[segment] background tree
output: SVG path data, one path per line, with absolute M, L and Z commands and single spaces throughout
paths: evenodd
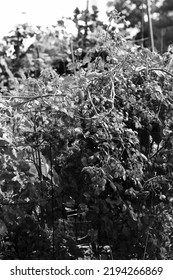
M 149 32 L 148 22 L 147 15 L 146 1 L 142 0 L 136 1 L 138 0 L 124 0 L 122 1 L 116 0 L 114 1 L 109 1 L 108 6 L 109 8 L 113 7 L 117 9 L 121 14 L 125 16 L 127 21 L 129 22 L 129 28 L 132 28 L 136 33 L 135 37 L 136 43 L 143 45 L 145 47 L 150 47 Z M 173 24 L 172 20 L 173 4 L 171 0 L 166 0 L 162 3 L 155 0 L 151 1 L 151 9 L 155 46 L 158 51 L 162 53 L 167 50 L 168 45 L 172 43 L 171 35 L 172 33 Z
M 161 53 L 166 51 L 168 46 L 173 43 L 172 35 L 173 33 L 173 2 L 170 0 L 164 0 L 162 5 L 157 10 L 159 17 L 157 23 L 156 21 L 156 26 L 159 28 L 160 32 L 160 47 Z

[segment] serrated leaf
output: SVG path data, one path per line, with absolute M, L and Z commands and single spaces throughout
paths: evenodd
M 120 197 L 118 198 L 112 202 L 114 203 L 114 204 L 118 206 L 122 204 L 122 199 Z
M 78 82 L 78 84 L 80 87 L 83 86 L 87 85 L 87 79 L 83 77 L 81 77 Z
M 85 56 L 82 62 L 83 66 L 84 65 L 90 62 L 91 60 L 92 59 L 88 56 Z
M 78 67 L 77 63 L 73 62 L 72 63 L 68 63 L 68 67 L 67 65 L 68 69 L 69 70 L 71 71 L 77 69 L 77 65 Z
M 3 180 L 1 181 L 6 180 L 8 180 L 6 179 L 11 180 L 14 176 L 15 178 L 16 174 L 11 172 L 5 171 L 3 171 L 0 175 L 0 180 Z
M 35 176 L 35 177 L 38 176 L 38 173 L 36 168 L 34 164 L 31 162 L 30 164 L 30 168 L 28 172 L 27 173 L 28 175 Z
M 30 168 L 30 167 L 29 163 L 23 160 L 20 160 L 18 166 L 22 172 L 27 172 Z
M 129 213 L 131 217 L 134 221 L 137 221 L 138 217 L 136 213 L 135 213 L 131 210 L 130 209 Z
M 9 139 L 4 140 L 6 139 L 0 138 L 0 147 L 8 146 L 7 145 L 11 142 L 6 141 Z
M 72 111 L 67 111 L 67 115 L 71 118 L 74 118 L 74 112 Z
M 99 76 L 98 73 L 94 72 L 92 73 L 87 74 L 87 78 L 90 80 L 97 78 Z
M 8 232 L 7 228 L 4 222 L 2 222 L 4 221 L 0 219 L 0 235 L 4 235 L 7 231 Z
M 63 84 L 66 85 L 70 83 L 70 84 L 74 84 L 76 82 L 74 78 L 75 77 L 70 76 L 66 76 L 63 81 Z
M 1 191 L 3 192 L 7 192 L 7 184 L 3 184 L 5 185 L 1 185 Z
M 160 86 L 159 85 L 155 85 L 154 89 L 158 92 L 162 94 L 162 90 Z
M 117 188 L 114 183 L 110 181 L 110 185 L 112 189 L 116 192 L 117 192 Z

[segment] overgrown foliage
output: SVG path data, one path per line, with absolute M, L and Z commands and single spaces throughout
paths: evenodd
M 167 61 L 161 56 L 146 49 L 139 48 L 126 41 L 124 37 L 110 28 L 106 31 L 103 27 L 95 30 L 97 38 L 102 38 L 83 58 L 79 56 L 81 48 L 77 49 L 75 54 L 70 42 L 71 58 L 68 65 L 69 75 L 60 76 L 51 68 L 41 67 L 38 78 L 27 78 L 23 71 L 19 79 L 13 79 L 13 88 L 2 90 L 0 102 L 0 207 L 1 259 L 151 259 L 172 259 L 172 234 L 173 168 L 172 164 L 173 152 L 173 136 L 172 132 L 173 122 L 173 103 L 172 90 L 173 74 L 170 66 L 171 60 Z M 119 15 L 114 13 L 109 21 L 119 19 Z M 106 52 L 106 57 L 100 55 Z

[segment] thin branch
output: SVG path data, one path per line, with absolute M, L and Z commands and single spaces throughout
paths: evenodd
M 104 118 L 110 114 L 114 108 L 115 94 L 115 89 L 113 79 L 111 79 L 111 82 L 112 86 L 111 91 L 112 105 L 111 109 L 106 113 L 104 115 L 102 118 L 103 121 L 104 119 Z
M 147 70 L 149 71 L 147 72 L 156 71 L 160 71 L 165 73 L 173 78 L 173 74 L 172 74 L 166 70 L 165 69 L 157 68 L 152 68 Z M 144 68 L 139 71 L 140 72 L 141 72 L 147 69 Z
M 73 42 L 71 39 L 70 45 L 72 58 L 72 62 L 75 63 L 75 60 L 73 46 Z M 74 66 L 74 74 L 76 78 L 76 69 Z
M 88 90 L 88 96 L 94 110 L 97 116 L 99 115 L 93 102 L 91 96 L 89 89 Z
M 51 143 L 49 143 L 50 159 L 50 167 L 51 177 L 50 181 L 51 185 L 51 201 L 52 205 L 51 209 L 52 215 L 52 251 L 53 249 L 52 256 L 54 260 L 55 258 L 55 222 L 54 217 L 55 219 L 54 214 L 54 194 L 53 177 L 53 165 L 52 150 Z
M 145 260 L 145 257 L 147 249 L 149 236 L 149 231 L 148 229 L 146 240 L 144 252 L 143 256 L 143 260 Z
M 152 68 L 148 70 L 148 72 L 153 71 L 161 71 L 167 74 L 167 75 L 171 75 L 169 76 L 173 77 L 173 74 L 172 74 L 169 72 L 163 69 L 159 68 Z
M 161 148 L 156 151 L 153 155 L 149 157 L 149 160 L 151 160 L 151 159 L 159 154 L 161 150 L 162 150 L 166 147 L 165 146 L 164 144 Z
M 144 182 L 143 188 L 151 181 L 152 181 L 159 178 L 163 179 L 163 178 L 168 181 L 170 181 L 166 178 L 164 177 L 166 176 L 161 175 L 157 175 L 153 177 L 148 179 L 148 180 Z
M 50 97 L 54 96 L 52 97 L 57 97 L 55 96 L 57 95 L 48 94 L 46 95 L 41 95 L 43 96 L 39 95 L 31 98 L 29 96 L 29 99 L 29 100 L 19 103 L 12 105 L 12 107 L 17 107 L 21 105 L 23 105 L 35 100 L 41 98 Z M 57 96 L 59 97 L 60 96 L 67 96 L 65 94 L 61 94 L 61 95 L 58 94 Z M 25 98 L 26 97 L 21 97 L 19 98 L 21 99 L 28 99 L 27 97 Z M 14 98 L 18 98 L 20 97 L 9 97 L 11 98 L 9 99 Z

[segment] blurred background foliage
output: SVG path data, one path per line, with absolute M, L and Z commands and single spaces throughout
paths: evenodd
M 109 9 L 116 8 L 121 14 L 125 16 L 125 17 L 128 22 L 128 28 L 135 30 L 136 35 L 134 37 L 137 44 L 141 44 L 145 47 L 150 47 L 149 30 L 148 24 L 147 9 L 147 1 L 141 0 L 116 0 L 114 1 L 109 1 L 107 5 L 108 5 Z M 152 18 L 155 47 L 157 51 L 161 53 L 166 52 L 167 48 L 173 41 L 172 35 L 173 33 L 173 4 L 172 0 L 166 0 L 162 1 L 155 0 L 151 0 L 151 12 Z

